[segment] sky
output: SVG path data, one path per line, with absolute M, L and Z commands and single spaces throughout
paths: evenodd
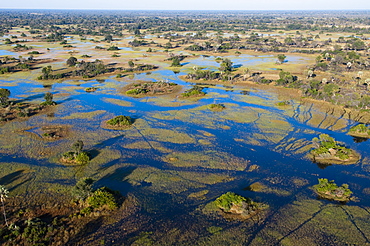
M 129 0 L 17 0 L 13 1 L 7 0 L 2 0 L 0 4 L 0 9 L 104 9 L 127 10 L 370 10 L 370 0 L 308 0 L 304 1 L 300 0 L 141 0 L 137 1 Z

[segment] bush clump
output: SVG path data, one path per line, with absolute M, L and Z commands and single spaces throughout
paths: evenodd
M 86 199 L 87 204 L 93 208 L 93 209 L 102 208 L 106 208 L 110 210 L 114 210 L 114 209 L 118 208 L 118 204 L 116 200 L 115 195 L 113 191 L 105 187 L 102 187 L 97 190 L 90 196 Z
M 81 140 L 77 140 L 72 146 L 72 149 L 73 147 L 74 151 L 69 151 L 63 154 L 61 160 L 62 162 L 69 163 L 81 164 L 85 164 L 90 161 L 90 157 L 87 152 L 82 151 L 84 145 L 82 141 Z
M 216 199 L 215 204 L 221 209 L 226 212 L 229 212 L 232 206 L 242 206 L 243 202 L 246 202 L 247 200 L 246 198 L 236 194 L 232 192 L 227 192 Z
M 195 97 L 204 96 L 206 93 L 202 91 L 204 89 L 198 86 L 194 86 L 194 87 L 188 90 L 183 93 L 182 94 L 183 97 Z
M 211 104 L 208 106 L 210 110 L 215 111 L 221 111 L 226 108 L 224 104 Z
M 128 126 L 132 125 L 132 120 L 130 116 L 126 116 L 120 115 L 121 116 L 116 116 L 116 117 L 107 121 L 107 124 L 113 126 L 119 127 Z

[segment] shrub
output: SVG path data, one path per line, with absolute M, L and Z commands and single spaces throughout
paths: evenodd
M 130 116 L 125 116 L 121 115 L 107 121 L 107 124 L 114 126 L 128 126 L 132 125 L 132 120 Z
M 226 212 L 228 212 L 233 205 L 240 206 L 241 206 L 243 202 L 247 201 L 247 199 L 243 197 L 232 192 L 227 192 L 216 199 L 215 203 L 218 207 L 222 209 Z
M 194 86 L 194 87 L 188 90 L 183 93 L 182 94 L 183 97 L 199 96 L 203 96 L 207 93 L 202 92 L 203 88 L 202 88 L 198 86 Z
M 216 111 L 220 111 L 224 109 L 225 109 L 225 108 L 224 104 L 210 104 L 209 107 L 209 109 Z
M 109 209 L 112 210 L 117 208 L 118 206 L 115 196 L 113 191 L 105 187 L 102 187 L 97 190 L 90 196 L 86 200 L 89 205 L 90 206 L 95 209 L 96 208 L 100 208 L 104 207 Z

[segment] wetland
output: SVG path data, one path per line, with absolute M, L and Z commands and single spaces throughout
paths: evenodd
M 347 24 L 354 26 L 349 31 L 338 13 L 330 13 L 332 18 L 342 24 L 334 30 L 325 28 L 327 19 L 316 13 L 305 13 L 305 19 L 315 18 L 318 24 L 315 28 L 302 24 L 299 12 L 288 15 L 293 24 L 287 26 L 272 13 L 262 13 L 264 24 L 257 24 L 255 13 L 234 12 L 221 19 L 219 12 L 206 14 L 187 12 L 175 21 L 176 12 L 149 12 L 39 11 L 40 15 L 33 15 L 25 11 L 0 10 L 0 18 L 4 24 L 0 29 L 0 118 L 0 185 L 6 216 L 0 218 L 0 242 L 4 245 L 309 245 L 366 245 L 370 243 L 370 163 L 368 134 L 370 121 L 368 84 L 370 77 L 369 52 L 370 24 L 360 27 L 359 20 L 368 18 L 367 12 L 348 13 Z M 248 17 L 252 24 L 243 23 Z

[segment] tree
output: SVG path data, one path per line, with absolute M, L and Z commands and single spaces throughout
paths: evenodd
M 172 60 L 171 68 L 172 67 L 181 67 L 180 60 L 178 56 L 175 56 Z
M 134 62 L 130 60 L 128 63 L 128 64 L 132 69 L 135 65 Z
M 108 42 L 114 41 L 113 40 L 113 39 L 112 35 L 108 34 L 106 35 L 104 40 Z
M 7 218 L 6 215 L 4 202 L 5 200 L 8 196 L 9 191 L 4 187 L 6 186 L 0 185 L 0 199 L 2 203 L 3 211 L 4 218 L 6 226 L 8 226 Z
M 76 58 L 72 56 L 66 61 L 66 64 L 71 67 L 76 65 L 77 61 L 77 58 Z
M 8 104 L 8 99 L 10 95 L 10 91 L 8 89 L 0 88 L 0 106 L 7 106 Z
M 53 94 L 49 92 L 47 92 L 46 94 L 45 92 L 44 99 L 47 101 L 45 102 L 51 103 L 53 99 Z
M 73 144 L 72 148 L 76 151 L 77 155 L 81 152 L 84 146 L 84 145 L 83 141 L 79 140 L 77 141 Z
M 279 54 L 277 57 L 279 62 L 282 63 L 285 61 L 286 57 L 284 54 Z
M 222 72 L 231 72 L 232 70 L 232 66 L 233 64 L 229 59 L 225 58 L 220 65 L 219 71 L 220 70 Z

